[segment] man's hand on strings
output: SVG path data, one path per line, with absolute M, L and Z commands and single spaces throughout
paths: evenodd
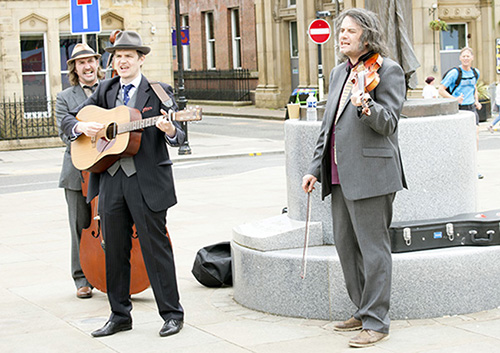
M 156 125 L 157 128 L 166 133 L 169 137 L 174 138 L 176 134 L 176 128 L 173 124 L 168 118 L 168 114 L 165 110 L 161 109 L 161 113 L 164 116 L 157 120 Z
M 82 133 L 89 137 L 95 137 L 98 132 L 102 129 L 104 128 L 104 124 L 96 122 L 85 122 L 79 121 L 81 122 L 78 122 L 75 128 L 75 132 L 78 133 Z

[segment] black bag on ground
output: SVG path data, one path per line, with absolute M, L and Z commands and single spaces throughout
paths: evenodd
M 199 250 L 195 258 L 194 264 L 191 272 L 198 281 L 201 284 L 208 287 L 215 287 L 232 286 L 232 270 L 230 242 L 222 242 L 208 246 L 207 246 Z

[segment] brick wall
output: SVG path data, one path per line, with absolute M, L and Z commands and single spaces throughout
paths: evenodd
M 240 18 L 241 52 L 242 68 L 249 69 L 252 71 L 257 71 L 255 20 L 254 0 L 180 0 L 180 14 L 189 16 L 190 32 L 191 70 L 203 70 L 207 69 L 206 58 L 205 31 L 205 22 L 203 14 L 206 12 L 213 12 L 214 16 L 214 22 L 216 61 L 216 68 L 220 70 L 233 69 L 232 56 L 231 29 L 231 18 L 230 9 L 239 8 Z M 175 26 L 175 10 L 172 3 L 171 10 L 171 20 L 172 26 Z M 177 65 L 174 61 L 174 70 L 177 70 Z

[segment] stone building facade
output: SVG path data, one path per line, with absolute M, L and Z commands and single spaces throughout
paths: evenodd
M 310 22 L 315 19 L 317 11 L 330 11 L 331 16 L 326 18 L 331 24 L 337 10 L 354 7 L 365 7 L 365 0 L 255 0 L 258 63 L 259 67 L 259 84 L 256 90 L 256 104 L 261 107 L 277 108 L 284 106 L 293 88 L 318 88 L 318 46 L 309 39 L 306 33 Z M 412 0 L 411 4 L 414 51 L 421 66 L 416 70 L 418 85 L 416 90 L 408 92 L 410 97 L 420 97 L 422 87 L 426 77 L 432 75 L 439 81 L 442 75 L 449 67 L 459 65 L 458 57 L 459 49 L 467 45 L 475 50 L 475 66 L 481 70 L 481 79 L 487 84 L 497 81 L 495 39 L 500 37 L 500 3 L 488 0 Z M 335 38 L 332 37 L 326 44 L 322 45 L 322 61 L 325 91 L 328 86 L 328 74 L 336 64 L 335 47 Z M 430 21 L 438 18 L 445 21 L 452 31 L 440 32 L 432 31 L 429 26 Z
M 35 97 L 55 98 L 56 94 L 66 86 L 66 62 L 75 43 L 82 41 L 82 35 L 71 35 L 70 10 L 68 0 L 48 0 L 42 1 L 0 0 L 0 96 L 5 99 Z M 152 47 L 152 52 L 147 58 L 143 71 L 149 78 L 171 83 L 173 78 L 172 71 L 172 63 L 169 8 L 170 0 L 100 0 L 101 26 L 102 32 L 97 35 L 86 35 L 87 42 L 103 55 L 102 61 L 105 66 L 107 56 L 103 49 L 109 44 L 109 36 L 113 30 L 120 29 L 135 30 L 141 34 L 144 44 Z
M 179 0 L 182 27 L 183 26 L 189 27 L 189 52 L 184 50 L 188 57 L 185 61 L 185 68 L 192 70 L 204 70 L 217 69 L 222 70 L 247 68 L 255 73 L 258 69 L 257 62 L 257 47 L 255 28 L 255 11 L 254 0 Z M 171 24 L 175 24 L 174 6 L 171 6 Z M 173 69 L 177 69 L 176 61 Z
M 190 45 L 185 48 L 185 68 L 193 70 L 223 70 L 237 68 L 249 69 L 255 81 L 255 102 L 258 107 L 283 108 L 294 88 L 319 88 L 321 81 L 318 77 L 318 46 L 307 37 L 308 24 L 315 18 L 317 11 L 329 11 L 331 15 L 325 18 L 331 23 L 337 12 L 349 7 L 365 7 L 365 0 L 180 0 L 180 11 L 185 25 L 190 26 Z M 7 98 L 44 94 L 50 98 L 65 87 L 65 62 L 76 40 L 70 33 L 70 20 L 68 0 L 25 1 L 19 0 L 0 0 L 0 97 Z M 468 45 L 476 51 L 474 66 L 481 70 L 481 79 L 487 84 L 497 81 L 496 39 L 500 37 L 500 3 L 490 0 L 412 0 L 411 5 L 413 49 L 421 66 L 417 69 L 418 89 L 409 95 L 419 97 L 426 76 L 432 75 L 439 79 L 447 68 L 458 64 L 459 48 Z M 174 22 L 174 0 L 101 0 L 102 33 L 86 37 L 102 54 L 112 31 L 116 29 L 137 30 L 142 36 L 145 44 L 152 47 L 152 54 L 148 56 L 143 72 L 151 78 L 173 84 L 173 73 L 176 68 L 171 32 Z M 333 37 L 322 46 L 323 86 L 327 89 L 329 72 L 336 64 L 335 41 Z M 430 21 L 437 18 L 446 21 L 452 31 L 436 32 L 429 28 Z

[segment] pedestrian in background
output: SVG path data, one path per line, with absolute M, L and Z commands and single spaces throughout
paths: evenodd
M 459 110 L 466 110 L 471 111 L 475 114 L 476 130 L 476 146 L 478 146 L 479 134 L 479 116 L 476 110 L 480 110 L 483 106 L 479 102 L 477 84 L 480 74 L 479 70 L 471 66 L 474 59 L 473 50 L 468 47 L 464 47 L 460 52 L 459 58 L 461 65 L 449 70 L 442 80 L 438 90 L 440 95 L 446 98 L 451 98 L 456 99 L 459 105 Z M 479 173 L 478 178 L 483 180 L 483 175 Z
M 499 114 L 489 126 L 488 129 L 492 134 L 494 131 L 494 127 L 500 120 L 500 81 L 496 86 L 496 90 L 495 101 L 496 109 L 493 110 Z
M 443 78 L 439 87 L 439 94 L 446 98 L 453 98 L 457 100 L 459 105 L 459 110 L 468 110 L 474 112 L 476 119 L 476 124 L 479 125 L 479 116 L 476 110 L 480 110 L 483 106 L 479 103 L 477 87 L 476 87 L 480 74 L 479 69 L 471 67 L 474 59 L 473 51 L 470 47 L 465 47 L 460 52 L 459 59 L 462 65 L 450 69 Z
M 438 90 L 433 86 L 435 79 L 433 76 L 428 76 L 425 81 L 425 85 L 423 89 L 422 95 L 424 99 L 429 99 L 438 98 L 439 96 Z

